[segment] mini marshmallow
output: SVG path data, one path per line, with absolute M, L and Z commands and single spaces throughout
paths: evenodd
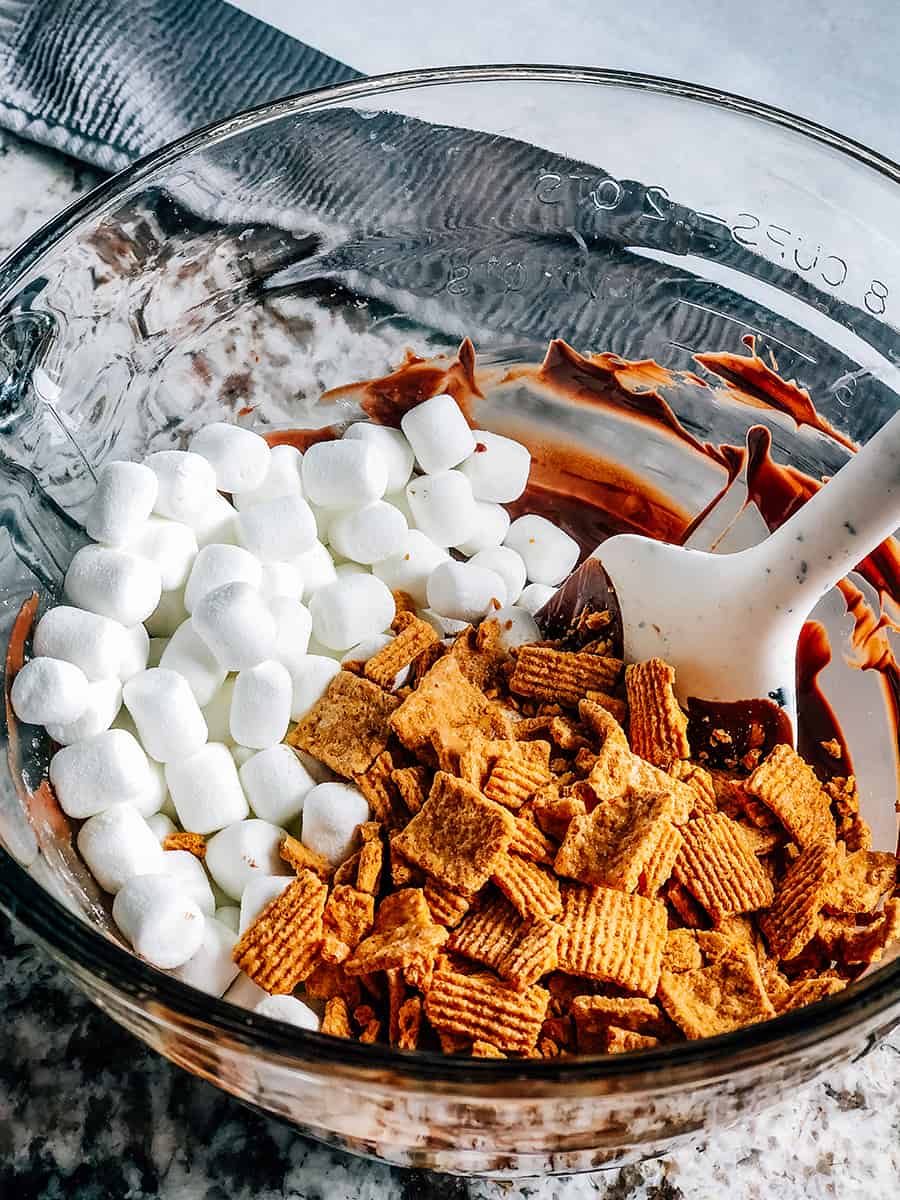
M 240 903 L 239 934 L 243 934 L 268 904 L 282 893 L 294 881 L 288 876 L 256 875 L 248 881 L 242 893 Z
M 208 841 L 205 863 L 214 880 L 229 897 L 239 901 L 248 882 L 257 875 L 294 875 L 293 869 L 280 858 L 279 847 L 286 833 L 283 829 L 263 820 L 251 818 L 228 826 L 217 833 Z
M 276 825 L 286 826 L 302 812 L 304 799 L 316 782 L 293 750 L 288 745 L 274 745 L 249 757 L 240 768 L 239 775 L 244 792 L 255 815 Z
M 124 630 L 122 641 L 123 646 L 117 673 L 119 678 L 123 683 L 134 675 L 147 668 L 150 648 L 148 634 L 143 624 L 137 624 Z
M 344 650 L 370 636 L 382 632 L 389 627 L 395 615 L 396 608 L 392 593 L 381 580 L 369 575 L 358 575 L 339 579 L 316 592 L 309 601 L 313 632 L 316 638 L 325 645 L 336 650 Z
M 492 607 L 502 607 L 506 600 L 506 585 L 497 572 L 468 563 L 449 560 L 437 567 L 428 580 L 427 593 L 429 607 L 445 617 L 474 623 L 481 620 Z
M 292 698 L 291 719 L 297 721 L 307 714 L 324 694 L 334 676 L 338 674 L 341 668 L 339 663 L 333 658 L 309 653 L 292 671 Z
M 80 718 L 87 708 L 90 697 L 90 687 L 88 679 L 80 668 L 63 660 L 45 657 L 38 657 L 30 660 L 20 669 L 12 683 L 10 698 L 13 710 L 18 718 L 27 724 L 44 725 L 51 723 L 67 724 Z
M 341 664 L 352 662 L 366 662 L 395 639 L 391 634 L 378 634 L 358 643 L 343 654 L 340 659 Z
M 268 997 L 267 993 L 257 985 L 243 972 L 239 972 L 235 980 L 223 997 L 228 1003 L 238 1006 L 246 1010 L 254 1010 L 257 1004 Z
M 287 495 L 262 502 L 239 512 L 237 519 L 238 538 L 243 546 L 262 560 L 271 561 L 293 558 L 309 550 L 317 540 L 317 528 L 315 518 L 309 505 L 300 495 Z
M 138 798 L 132 802 L 145 818 L 161 812 L 173 819 L 177 814 L 168 791 L 164 766 L 148 757 L 147 761 L 150 774 L 150 788 Z M 123 708 L 122 712 L 128 711 Z
M 397 508 L 403 515 L 406 519 L 409 527 L 413 528 L 415 523 L 409 503 L 405 487 L 404 489 L 386 494 L 384 498 L 386 502 Z
M 373 565 L 373 574 L 384 582 L 390 590 L 402 590 L 410 594 L 418 605 L 425 605 L 427 601 L 427 580 L 435 568 L 449 557 L 446 550 L 438 546 L 419 530 L 410 529 L 399 552 Z
M 506 509 L 498 504 L 480 500 L 476 501 L 477 523 L 471 537 L 454 547 L 466 556 L 472 556 L 483 550 L 499 546 L 505 537 L 510 525 L 510 517 Z
M 105 463 L 97 472 L 97 487 L 88 504 L 85 519 L 85 529 L 88 535 L 97 542 L 118 546 L 129 542 L 154 509 L 158 491 L 158 478 L 148 466 L 131 462 L 119 461 Z
M 222 743 L 231 745 L 230 724 L 230 712 L 236 675 L 226 678 L 222 685 L 203 709 L 208 731 L 208 739 L 210 743 Z
M 123 698 L 139 732 L 141 741 L 148 754 L 159 762 L 167 763 L 173 760 L 187 758 L 197 752 L 207 741 L 207 727 L 199 706 L 185 678 L 173 670 L 159 667 L 150 669 L 133 676 L 123 687 Z
M 438 546 L 446 547 L 464 542 L 474 534 L 479 517 L 469 481 L 458 471 L 449 470 L 439 474 L 416 477 L 408 484 L 406 492 L 416 527 Z
M 244 581 L 235 581 L 224 585 L 205 595 L 196 606 L 192 615 L 194 629 L 207 644 L 222 666 L 229 671 L 243 670 L 273 656 L 275 652 L 276 622 L 259 591 Z
M 255 1005 L 253 1011 L 259 1015 L 290 1024 L 316 1033 L 320 1028 L 320 1018 L 308 1005 L 292 995 L 267 995 Z
M 118 678 L 98 680 L 88 684 L 88 697 L 85 709 L 77 719 L 68 723 L 45 723 L 48 735 L 58 744 L 65 746 L 92 736 L 109 729 L 122 704 L 122 684 Z
M 96 880 L 105 891 L 115 894 L 131 877 L 162 873 L 165 855 L 159 842 L 146 821 L 134 806 L 122 803 L 91 817 L 82 825 L 77 838 L 78 849 Z
M 189 525 L 153 515 L 137 530 L 124 547 L 129 552 L 154 563 L 160 571 L 161 585 L 164 592 L 184 587 L 198 550 L 198 542 L 195 532 Z
M 502 503 L 508 503 L 519 498 L 525 490 L 530 472 L 531 456 L 527 447 L 511 439 L 481 429 L 477 432 L 475 451 L 458 468 L 470 480 L 474 496 L 480 500 Z
M 230 717 L 231 738 L 238 744 L 263 749 L 278 744 L 287 732 L 292 702 L 292 678 L 286 667 L 276 660 L 266 660 L 239 673 L 235 682 Z
M 151 637 L 149 640 L 147 660 L 145 669 L 159 666 L 159 663 L 163 653 L 170 640 L 170 637 Z
M 72 818 L 87 818 L 120 803 L 130 803 L 140 809 L 142 798 L 156 791 L 147 757 L 137 740 L 124 729 L 112 729 L 59 750 L 50 761 L 49 775 L 63 811 Z
M 234 506 L 239 510 L 243 510 L 265 501 L 288 495 L 303 496 L 302 477 L 302 453 L 294 447 L 287 445 L 279 445 L 271 449 L 266 473 L 261 483 L 253 489 L 232 489 Z
M 145 628 L 152 639 L 168 639 L 189 616 L 184 603 L 184 587 L 168 592 L 163 592 L 156 608 L 150 616 L 145 620 Z M 156 665 L 148 657 L 148 666 Z
M 304 799 L 301 840 L 306 847 L 321 855 L 333 866 L 339 865 L 355 850 L 358 837 L 358 826 L 369 819 L 369 806 L 361 792 L 347 783 L 329 782 L 317 785 L 309 791 Z
M 176 809 L 179 821 L 185 830 L 207 835 L 246 818 L 250 810 L 238 777 L 237 768 L 228 747 L 220 743 L 210 742 L 193 755 L 166 764 L 165 772 L 167 785 Z
M 293 560 L 300 572 L 303 582 L 303 590 L 298 599 L 307 599 L 322 587 L 333 582 L 337 576 L 332 558 L 328 549 L 318 540 L 311 548 Z
M 285 597 L 299 601 L 303 591 L 303 581 L 300 569 L 292 562 L 275 561 L 262 564 L 262 575 L 258 587 L 265 600 L 269 602 L 277 598 Z
M 529 581 L 552 586 L 558 586 L 578 563 L 579 547 L 576 541 L 545 518 L 538 515 L 527 515 L 519 518 L 512 523 L 503 545 L 518 551 L 524 560 Z
M 162 812 L 158 812 L 146 818 L 147 825 L 160 844 L 170 835 L 177 832 L 177 827 L 171 818 Z
M 200 548 L 210 544 L 237 544 L 236 512 L 234 507 L 222 496 L 217 491 L 206 506 L 198 513 L 186 518 L 185 521 L 193 530 Z
M 388 477 L 388 463 L 381 450 L 372 442 L 355 439 L 317 443 L 309 447 L 303 457 L 302 474 L 304 491 L 310 503 L 322 508 L 351 508 L 363 506 L 381 498 L 385 493 Z
M 402 548 L 408 531 L 407 521 L 400 511 L 383 501 L 377 501 L 367 506 L 344 513 L 330 526 L 329 539 L 333 552 L 361 564 L 376 563 L 394 554 Z
M 190 451 L 203 457 L 213 466 L 218 490 L 231 493 L 259 488 L 265 479 L 269 468 L 271 452 L 267 442 L 258 434 L 235 425 L 216 421 L 198 431 L 191 439 Z
M 118 622 L 97 614 L 70 606 L 61 605 L 48 610 L 36 624 L 33 640 L 34 657 L 45 657 L 64 660 L 79 667 L 90 680 L 109 678 L 119 673 L 119 665 L 124 652 L 125 630 Z
M 163 854 L 162 872 L 177 880 L 178 884 L 194 901 L 205 915 L 212 916 L 215 910 L 216 903 L 209 879 L 201 861 L 187 850 L 165 850 Z
M 408 440 L 422 471 L 428 474 L 435 474 L 456 466 L 473 453 L 476 447 L 475 437 L 457 403 L 450 395 L 440 394 L 410 409 L 401 419 L 401 430 Z
M 145 460 L 145 465 L 151 469 L 157 477 L 159 489 L 153 511 L 160 515 L 178 521 L 190 523 L 212 504 L 217 490 L 215 472 L 211 464 L 199 454 L 174 450 L 152 453 Z
M 521 607 L 513 606 L 505 606 L 491 615 L 498 623 L 500 628 L 499 643 L 504 650 L 508 651 L 521 645 L 541 641 L 541 633 L 531 613 Z
M 276 624 L 276 637 L 274 658 L 284 666 L 292 675 L 307 655 L 312 625 L 312 619 L 308 609 L 296 599 L 288 597 L 277 597 L 270 601 L 269 607 Z
M 498 546 L 477 552 L 469 561 L 471 565 L 494 571 L 504 582 L 506 589 L 506 603 L 510 605 L 515 603 L 525 587 L 526 581 L 526 571 L 525 564 L 520 554 L 507 546 Z
M 180 966 L 197 953 L 203 942 L 206 927 L 203 913 L 187 893 L 176 885 L 168 874 L 134 876 L 126 882 L 117 894 L 113 904 L 113 917 L 118 927 L 137 953 L 153 965 L 163 969 L 171 969 Z
M 249 759 L 259 752 L 255 748 L 251 747 L 242 746 L 235 744 L 229 744 L 229 750 L 235 763 L 239 770 Z
M 348 561 L 343 562 L 339 562 L 335 564 L 335 573 L 337 578 L 341 578 L 353 575 L 372 574 L 371 570 L 369 566 L 365 566 L 359 563 Z
M 223 924 L 236 935 L 239 929 L 240 913 L 240 908 L 235 905 L 224 905 L 216 909 L 214 916 L 215 920 Z
M 207 917 L 204 923 L 204 934 L 201 946 L 191 958 L 173 971 L 174 977 L 212 996 L 221 997 L 228 989 L 239 973 L 239 969 L 232 959 L 232 952 L 237 940 L 236 932 L 230 925 L 215 918 Z
M 357 422 L 347 428 L 342 436 L 346 439 L 358 440 L 372 444 L 380 451 L 387 465 L 387 480 L 386 489 L 388 493 L 401 491 L 406 485 L 412 474 L 414 463 L 414 453 L 407 439 L 400 430 L 367 422 Z
M 112 619 L 127 627 L 142 622 L 155 611 L 161 596 L 161 579 L 158 567 L 153 563 L 123 550 L 97 545 L 87 545 L 78 550 L 71 561 L 65 579 L 65 590 L 68 597 L 76 606 Z
M 168 642 L 160 659 L 160 667 L 177 672 L 185 678 L 198 704 L 202 707 L 208 704 L 225 681 L 226 672 L 193 627 L 192 621 L 188 620 L 179 627 Z
M 432 626 L 442 639 L 453 638 L 470 626 L 470 622 L 446 617 L 429 608 L 423 608 L 420 616 Z
M 255 556 L 242 547 L 224 544 L 212 544 L 201 549 L 195 559 L 186 585 L 184 598 L 185 606 L 190 614 L 204 596 L 227 583 L 242 581 L 258 589 L 262 579 L 262 565 Z

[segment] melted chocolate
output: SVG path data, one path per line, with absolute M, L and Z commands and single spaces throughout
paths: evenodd
M 597 629 L 591 630 L 584 622 L 584 617 L 593 613 L 609 612 L 610 621 L 601 633 L 610 638 L 612 655 L 621 657 L 623 641 L 621 610 L 613 585 L 605 570 L 597 559 L 588 558 L 571 574 L 554 595 L 536 614 L 535 618 L 544 638 L 577 648 L 598 636 Z
M 804 624 L 798 644 L 797 675 L 798 712 L 802 713 L 799 728 L 798 751 L 822 778 L 838 775 L 848 775 L 853 773 L 852 761 L 835 713 L 820 687 L 819 676 L 832 659 L 832 653 L 825 627 L 816 621 L 809 621 Z M 836 757 L 825 748 L 825 743 L 840 751 Z
M 769 699 L 750 699 L 734 702 L 712 701 L 690 697 L 688 701 L 688 737 L 693 753 L 698 754 L 708 765 L 732 769 L 755 765 L 746 757 L 753 751 L 758 752 L 754 761 L 759 761 L 776 745 L 783 742 L 793 746 L 793 733 L 790 721 L 783 709 Z

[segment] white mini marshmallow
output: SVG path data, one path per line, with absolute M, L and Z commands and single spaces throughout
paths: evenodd
M 262 572 L 259 590 L 266 601 L 270 602 L 275 599 L 285 597 L 299 601 L 303 591 L 303 581 L 301 571 L 295 563 L 284 561 L 274 561 L 262 564 Z
M 575 540 L 544 517 L 537 515 L 528 515 L 518 518 L 512 524 L 503 544 L 519 552 L 524 560 L 529 581 L 552 586 L 558 586 L 573 569 L 579 556 L 579 546 Z
M 502 648 L 507 651 L 525 644 L 541 641 L 541 633 L 532 615 L 526 609 L 515 606 L 507 606 L 492 614 L 493 619 L 497 620 L 500 628 L 499 642 Z
M 157 838 L 137 809 L 128 804 L 119 804 L 86 820 L 78 833 L 77 846 L 93 876 L 105 891 L 115 893 L 133 876 L 162 873 L 165 855 Z
M 441 394 L 423 402 L 405 413 L 401 420 L 401 429 L 412 447 L 417 461 L 423 472 L 431 474 L 445 471 L 455 466 L 472 454 L 476 446 L 475 437 L 456 401 L 449 394 Z
M 44 657 L 32 658 L 21 668 L 13 681 L 10 696 L 13 711 L 20 720 L 28 724 L 43 725 L 50 723 L 67 724 L 80 718 L 87 709 L 90 698 L 90 684 L 83 671 L 72 663 L 59 659 Z
M 506 509 L 495 503 L 478 500 L 476 504 L 477 522 L 471 537 L 454 547 L 467 556 L 471 556 L 483 550 L 499 546 L 507 534 L 510 524 L 510 517 Z
M 224 585 L 205 595 L 196 606 L 192 615 L 194 628 L 227 671 L 238 671 L 253 666 L 275 654 L 276 622 L 258 589 L 245 582 L 236 581 Z
M 230 714 L 235 680 L 236 676 L 229 676 L 203 709 L 204 717 L 207 723 L 208 733 L 208 739 L 210 743 L 223 743 L 229 745 L 232 741 L 230 731 Z
M 93 736 L 109 728 L 117 715 L 122 703 L 122 685 L 118 677 L 106 680 L 97 680 L 89 683 L 87 704 L 81 715 L 74 721 L 67 723 L 58 723 L 45 722 L 47 733 L 56 742 L 64 746 Z
M 307 655 L 312 625 L 312 619 L 307 607 L 296 599 L 282 596 L 271 599 L 269 607 L 276 624 L 276 638 L 274 658 L 283 665 L 293 674 Z
M 524 561 L 519 553 L 507 546 L 498 546 L 479 551 L 469 561 L 471 565 L 485 568 L 493 571 L 502 578 L 506 587 L 506 603 L 510 605 L 515 603 L 525 587 L 526 581 L 526 569 Z
M 266 660 L 253 667 L 240 671 L 235 682 L 230 717 L 231 738 L 238 744 L 262 749 L 279 744 L 287 731 L 292 703 L 292 678 L 286 667 L 276 660 Z
M 105 679 L 117 674 L 124 650 L 125 630 L 119 623 L 106 617 L 71 606 L 60 605 L 48 610 L 39 620 L 34 630 L 33 649 L 35 657 L 46 657 L 64 660 L 79 667 L 90 680 Z
M 345 783 L 329 782 L 317 785 L 309 791 L 304 799 L 301 840 L 306 847 L 321 855 L 333 866 L 339 865 L 355 850 L 358 838 L 358 826 L 369 819 L 369 805 L 359 789 Z
M 342 437 L 371 443 L 380 451 L 387 465 L 387 482 L 386 489 L 387 493 L 400 491 L 404 488 L 412 474 L 414 463 L 414 453 L 407 439 L 400 430 L 367 422 L 358 422 L 348 427 Z
M 365 662 L 394 640 L 394 636 L 389 634 L 378 634 L 358 643 L 343 654 L 340 659 L 341 664 L 351 662 Z
M 217 917 L 205 919 L 203 941 L 196 953 L 186 962 L 173 971 L 174 977 L 212 996 L 221 997 L 228 989 L 239 973 L 239 967 L 233 962 L 232 954 L 237 938 L 235 930 Z
M 168 763 L 165 770 L 167 784 L 181 824 L 185 830 L 202 834 L 209 834 L 240 821 L 248 815 L 249 807 L 238 777 L 237 768 L 228 747 L 220 743 L 211 742 L 191 756 Z
M 146 818 L 146 823 L 160 844 L 170 835 L 177 832 L 177 827 L 171 817 L 161 812 L 158 812 Z
M 124 544 L 130 540 L 149 516 L 157 499 L 158 481 L 153 471 L 145 465 L 132 462 L 120 461 L 105 463 L 97 472 L 97 487 L 88 504 L 85 519 L 85 530 L 94 541 L 116 546 Z
M 321 655 L 309 654 L 292 670 L 292 700 L 291 719 L 296 721 L 305 716 L 324 694 L 334 676 L 338 674 L 341 668 L 335 659 Z
M 303 582 L 303 590 L 298 599 L 307 599 L 322 587 L 333 582 L 336 578 L 335 566 L 328 549 L 318 540 L 311 548 L 293 560 L 300 572 Z
M 310 503 L 322 508 L 346 508 L 359 507 L 380 499 L 385 493 L 388 477 L 388 463 L 382 451 L 373 442 L 354 439 L 316 443 L 308 448 L 303 458 L 302 473 L 304 491 Z
M 501 503 L 508 503 L 519 498 L 525 490 L 530 472 L 531 456 L 527 447 L 511 439 L 487 431 L 479 430 L 476 435 L 475 452 L 461 464 L 460 469 L 470 481 L 476 499 Z
M 144 621 L 156 608 L 161 596 L 161 579 L 158 567 L 153 563 L 123 550 L 97 545 L 87 545 L 78 550 L 71 561 L 65 579 L 65 592 L 75 606 L 110 618 L 127 627 Z
M 267 998 L 268 994 L 251 980 L 246 974 L 240 971 L 235 980 L 223 997 L 228 1003 L 238 1006 L 246 1010 L 254 1010 L 257 1004 Z
M 211 464 L 202 456 L 190 452 L 167 450 L 151 454 L 145 460 L 145 465 L 151 469 L 157 477 L 159 487 L 154 510 L 158 514 L 176 521 L 190 523 L 212 504 L 217 490 L 215 472 Z
M 50 779 L 65 815 L 75 818 L 87 818 L 120 803 L 130 803 L 140 809 L 141 803 L 155 788 L 146 754 L 136 739 L 124 729 L 112 729 L 59 750 L 51 760 L 49 770 Z
M 423 608 L 420 616 L 432 626 L 442 639 L 455 637 L 469 626 L 471 622 L 447 617 L 429 608 Z
M 267 995 L 255 1005 L 253 1011 L 259 1015 L 283 1022 L 314 1032 L 320 1029 L 320 1017 L 306 1004 L 292 995 Z
M 147 669 L 158 666 L 163 653 L 170 640 L 170 637 L 151 637 L 149 640 L 148 652 L 146 665 L 143 669 Z
M 248 881 L 241 895 L 238 933 L 242 934 L 270 902 L 281 894 L 294 881 L 288 876 L 256 875 Z
M 304 797 L 317 783 L 293 750 L 288 745 L 274 745 L 249 757 L 240 768 L 239 774 L 242 787 L 255 815 L 280 826 L 286 826 L 302 812 Z
M 335 572 L 337 579 L 351 575 L 372 574 L 371 568 L 356 562 L 346 561 L 335 563 Z
M 396 608 L 392 593 L 381 580 L 369 575 L 352 575 L 337 580 L 316 592 L 309 601 L 313 632 L 318 641 L 335 650 L 344 650 L 368 637 L 385 631 L 394 619 Z
M 265 501 L 288 495 L 303 496 L 302 479 L 302 453 L 294 447 L 287 445 L 279 445 L 271 449 L 266 473 L 260 484 L 252 489 L 232 489 L 234 506 L 239 510 L 247 509 Z
M 198 551 L 198 542 L 195 532 L 189 525 L 152 514 L 123 547 L 131 553 L 155 563 L 160 572 L 162 591 L 170 591 L 184 586 Z
M 200 708 L 208 704 L 225 681 L 226 672 L 193 627 L 192 621 L 188 620 L 177 629 L 168 642 L 158 664 L 163 668 L 177 672 L 185 678 Z
M 216 909 L 214 916 L 215 920 L 223 924 L 236 935 L 239 929 L 240 915 L 240 908 L 236 905 L 224 905 Z
M 140 673 L 132 677 L 123 687 L 123 700 L 136 725 L 143 745 L 148 754 L 159 762 L 167 763 L 194 755 L 207 741 L 207 727 L 199 706 L 185 678 L 174 670 L 158 667 Z
M 205 915 L 212 916 L 215 910 L 216 904 L 210 881 L 201 861 L 187 850 L 165 850 L 163 854 L 163 864 L 161 871 L 178 881 L 178 885 L 187 892 Z
M 258 559 L 243 547 L 224 544 L 211 544 L 200 550 L 195 559 L 185 589 L 184 602 L 188 612 L 192 612 L 201 599 L 210 592 L 230 582 L 243 581 L 258 589 L 262 579 L 262 566 Z
M 132 676 L 147 668 L 150 648 L 149 643 L 149 636 L 143 624 L 137 624 L 124 630 L 122 654 L 120 658 L 117 673 L 119 678 L 123 683 Z
M 113 917 L 120 930 L 140 956 L 161 969 L 170 969 L 180 966 L 198 952 L 204 940 L 205 922 L 203 914 L 192 898 L 166 874 L 132 876 L 119 891 L 113 903 Z
M 410 594 L 418 605 L 425 605 L 427 601 L 427 580 L 435 568 L 450 557 L 446 550 L 438 546 L 419 530 L 410 529 L 399 551 L 373 566 L 373 574 L 384 582 L 390 590 L 402 590 Z
M 191 439 L 190 450 L 206 459 L 214 469 L 217 489 L 230 493 L 259 488 L 266 477 L 269 466 L 271 451 L 265 439 L 253 432 L 235 425 L 222 422 L 215 422 L 198 431 Z
M 400 511 L 384 501 L 377 501 L 362 508 L 343 513 L 332 524 L 328 535 L 333 552 L 360 564 L 376 563 L 398 552 L 404 544 L 408 530 L 406 519 Z
M 229 750 L 239 770 L 249 759 L 259 752 L 255 748 L 237 745 L 238 744 L 229 744 Z
M 478 512 L 469 481 L 459 471 L 449 470 L 441 473 L 413 478 L 407 486 L 406 492 L 416 527 L 437 545 L 444 547 L 457 545 L 469 539 L 476 531 Z
M 236 512 L 234 507 L 222 496 L 217 491 L 206 506 L 199 512 L 184 520 L 193 530 L 200 548 L 210 544 L 237 544 Z
M 162 592 L 158 605 L 150 616 L 145 620 L 145 628 L 152 639 L 168 639 L 175 631 L 189 616 L 184 603 L 184 587 L 168 592 Z M 155 665 L 148 657 L 148 665 Z
M 286 833 L 283 829 L 263 820 L 251 818 L 226 827 L 212 837 L 207 843 L 206 866 L 214 880 L 227 896 L 239 901 L 248 882 L 257 875 L 294 875 L 293 870 L 280 858 L 279 848 Z
M 506 584 L 497 572 L 468 563 L 449 560 L 437 567 L 428 580 L 427 593 L 429 607 L 443 616 L 462 621 L 478 622 L 494 607 L 502 607 L 506 601 Z
M 316 521 L 309 504 L 297 494 L 274 498 L 240 511 L 237 518 L 238 539 L 243 546 L 262 560 L 273 561 L 293 558 L 311 549 L 317 539 Z
M 149 790 L 141 795 L 137 800 L 132 802 L 146 818 L 160 811 L 173 818 L 177 814 L 168 792 L 164 766 L 160 763 L 147 757 L 150 774 L 150 785 Z M 122 712 L 128 714 L 123 706 Z

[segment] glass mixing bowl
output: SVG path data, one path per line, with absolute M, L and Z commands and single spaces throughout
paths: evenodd
M 4 640 L 23 601 L 36 590 L 44 607 L 56 599 L 67 562 L 84 537 L 78 521 L 98 463 L 183 443 L 197 425 L 226 415 L 261 429 L 339 424 L 360 411 L 354 390 L 320 399 L 323 390 L 390 371 L 409 347 L 422 356 L 450 353 L 467 334 L 478 350 L 477 422 L 526 436 L 539 459 L 566 446 L 570 470 L 614 491 L 626 477 L 663 498 L 679 529 L 722 487 L 724 471 L 687 443 L 742 443 L 751 424 L 769 428 L 774 458 L 818 477 L 834 472 L 849 453 L 822 421 L 856 442 L 865 441 L 894 411 L 900 301 L 900 168 L 844 138 L 760 104 L 667 80 L 581 69 L 508 67 L 410 73 L 350 84 L 266 106 L 185 138 L 110 180 L 35 235 L 0 268 L 0 581 Z M 211 999 L 141 962 L 123 947 L 73 848 L 68 823 L 38 787 L 48 748 L 37 730 L 10 743 L 0 802 L 0 902 L 107 1013 L 172 1060 L 314 1137 L 397 1163 L 504 1175 L 582 1169 L 657 1153 L 672 1141 L 780 1100 L 836 1062 L 861 1054 L 900 1019 L 900 962 L 887 962 L 827 1001 L 725 1036 L 623 1056 L 500 1062 L 405 1054 L 308 1033 Z M 885 673 L 851 667 L 853 620 L 836 592 L 818 606 L 835 653 L 818 680 L 840 718 L 858 769 L 864 808 L 880 849 L 896 846 L 897 744 Z M 615 410 L 546 393 L 517 364 L 538 362 L 557 335 L 580 351 L 653 359 L 683 374 L 658 386 L 689 439 L 638 418 L 652 388 L 645 373 Z M 810 391 L 819 416 L 793 418 L 753 384 L 710 386 L 695 351 L 746 353 L 747 334 L 766 361 Z M 766 532 L 748 508 L 740 521 L 699 528 L 691 543 L 733 548 Z M 864 600 L 879 604 L 874 589 L 859 581 Z

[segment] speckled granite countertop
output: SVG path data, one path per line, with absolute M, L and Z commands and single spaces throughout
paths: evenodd
M 663 1158 L 619 1170 L 514 1183 L 461 1180 L 390 1168 L 329 1151 L 246 1109 L 208 1084 L 186 1074 L 144 1048 L 89 1004 L 46 958 L 0 916 L 0 1196 L 12 1200 L 76 1197 L 80 1200 L 275 1200 L 286 1197 L 320 1200 L 526 1200 L 670 1200 L 730 1197 L 734 1200 L 863 1200 L 893 1195 L 900 1170 L 900 1031 L 863 1059 L 799 1094 L 791 1103 Z M 97 180 L 92 171 L 0 132 L 0 256 Z

